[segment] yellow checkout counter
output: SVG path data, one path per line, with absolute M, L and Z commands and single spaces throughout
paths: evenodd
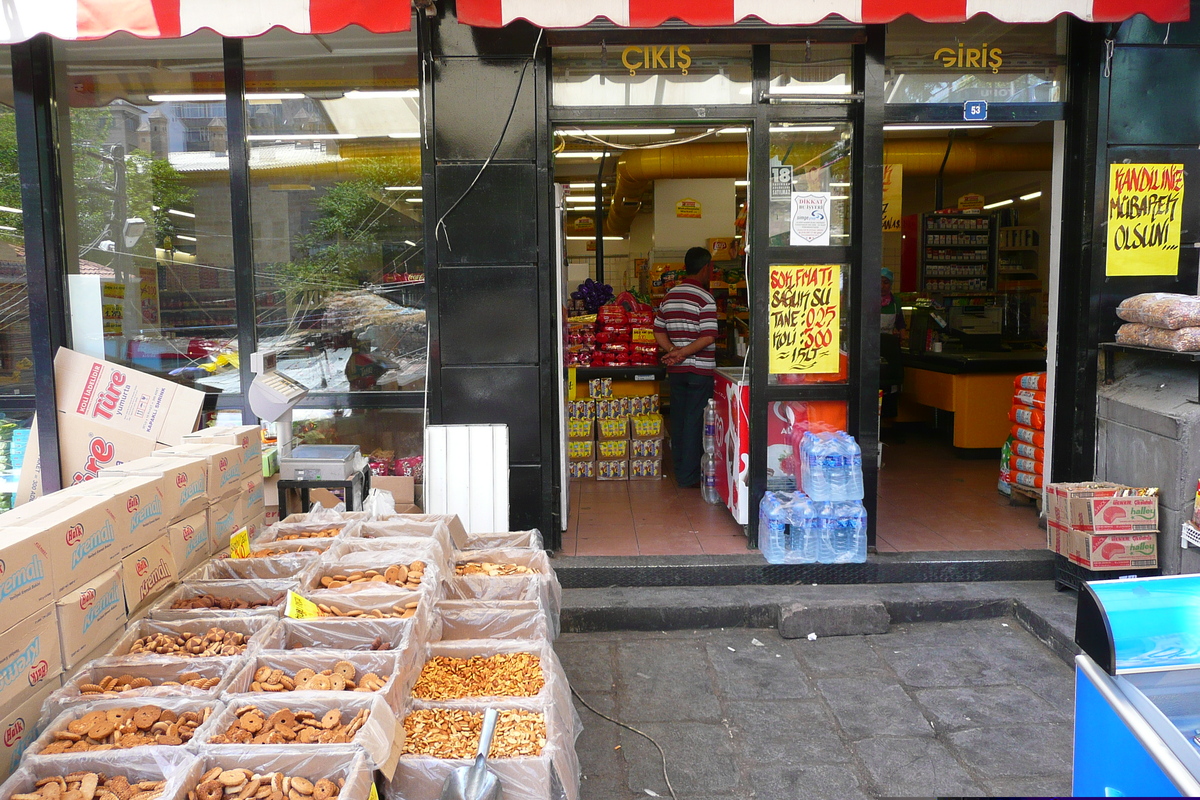
M 917 418 L 924 406 L 953 413 L 953 446 L 962 449 L 1001 448 L 1013 426 L 1008 417 L 1012 404 L 1015 377 L 1020 374 L 1045 370 L 1046 359 L 1044 350 L 1006 352 L 932 352 L 903 355 L 904 375 L 900 399 L 901 421 Z

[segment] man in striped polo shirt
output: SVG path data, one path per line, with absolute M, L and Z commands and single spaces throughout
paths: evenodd
M 697 487 L 702 479 L 701 466 L 704 409 L 713 394 L 717 321 L 715 300 L 708 290 L 711 273 L 711 254 L 705 248 L 695 247 L 688 250 L 684 260 L 687 277 L 667 292 L 656 313 L 654 327 L 656 342 L 665 352 L 660 361 L 667 367 L 670 390 L 671 446 L 676 481 L 680 487 Z

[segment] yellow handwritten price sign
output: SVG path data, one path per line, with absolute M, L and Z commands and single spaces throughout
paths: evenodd
M 321 616 L 320 610 L 315 603 L 289 590 L 285 610 L 285 615 L 290 618 L 304 620 L 317 618 Z
M 1182 164 L 1111 164 L 1109 176 L 1106 272 L 1108 276 L 1178 275 L 1179 247 L 1184 191 L 1184 173 Z
M 230 541 L 230 556 L 233 558 L 249 558 L 251 553 L 249 543 L 249 533 L 247 528 L 242 528 L 232 535 Z
M 770 268 L 768 305 L 770 325 L 770 349 L 769 370 L 771 374 L 836 373 L 839 368 L 840 322 L 841 305 L 840 292 L 841 269 L 840 265 L 814 265 L 810 266 L 774 265 Z
M 899 232 L 901 228 L 903 165 L 899 164 L 884 164 L 883 191 L 883 205 L 882 228 L 884 232 Z

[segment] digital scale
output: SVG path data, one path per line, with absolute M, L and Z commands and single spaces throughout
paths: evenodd
M 277 355 L 273 352 L 260 351 L 251 354 L 251 369 L 256 374 L 248 390 L 248 399 L 252 410 L 259 418 L 275 424 L 279 451 L 281 460 L 291 454 L 293 433 L 292 428 L 292 410 L 308 393 L 307 387 L 277 371 Z

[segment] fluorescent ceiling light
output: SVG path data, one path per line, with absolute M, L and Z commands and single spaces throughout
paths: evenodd
M 580 195 L 570 195 L 565 198 L 566 202 L 571 203 L 594 203 L 595 201 L 594 195 L 582 194 Z
M 574 241 L 595 241 L 595 236 L 567 236 L 566 239 Z M 603 236 L 602 238 L 607 241 L 623 241 L 625 237 L 609 236 Z
M 1013 204 L 1014 200 L 1011 198 L 990 204 L 982 206 L 984 210 L 989 210 L 995 208 Z
M 196 242 L 198 240 L 194 237 L 182 234 L 177 234 L 176 238 L 180 240 L 192 242 Z
M 0 206 L 0 212 L 14 213 L 21 214 L 22 210 L 18 208 L 9 207 L 5 206 Z
M 410 131 L 408 132 L 400 132 L 388 134 L 388 137 L 394 139 L 416 139 L 420 138 L 420 131 Z
M 728 134 L 745 134 L 748 132 L 748 128 L 744 127 L 728 127 L 726 128 L 719 129 L 715 132 L 719 135 Z
M 1035 192 L 1020 196 L 1019 200 L 1025 201 L 1039 198 L 1043 195 L 1041 191 L 1037 191 Z
M 990 129 L 992 125 L 958 124 L 885 124 L 883 127 L 885 131 L 906 131 L 941 130 L 980 129 Z
M 587 151 L 562 151 L 554 154 L 556 158 L 579 158 L 598 159 L 602 157 L 603 153 Z
M 576 206 L 565 209 L 569 212 L 574 212 L 595 211 L 595 205 L 585 205 L 583 206 Z
M 421 186 L 389 186 L 384 188 L 385 191 L 421 191 L 423 187 Z
M 196 214 L 189 212 L 179 210 L 175 209 L 168 209 L 167 212 L 169 214 L 193 219 L 196 218 Z
M 595 183 L 568 183 L 569 187 L 573 189 L 595 189 Z M 606 186 L 602 182 L 601 187 Z
M 770 126 L 770 133 L 795 132 L 831 132 L 835 130 L 836 126 Z
M 770 86 L 768 94 L 774 95 L 799 96 L 808 95 L 845 95 L 851 93 L 851 87 L 846 84 L 802 84 L 793 86 Z
M 852 186 L 852 183 L 846 182 L 832 182 L 828 185 L 831 187 L 848 187 Z
M 405 244 L 414 247 L 416 246 L 416 243 L 410 240 L 403 240 Z
M 746 180 L 735 180 L 734 183 L 735 186 L 748 186 L 750 181 Z
M 197 93 L 193 94 L 156 94 L 148 95 L 148 99 L 152 102 L 211 102 L 222 101 L 226 99 L 226 95 L 222 93 Z M 246 93 L 246 99 L 252 101 L 305 99 L 305 93 L 252 93 Z
M 10 226 L 4 226 L 0 225 L 0 230 L 11 231 L 15 231 L 18 229 L 17 228 Z
M 611 129 L 560 130 L 555 132 L 561 136 L 632 136 L 671 135 L 677 132 L 675 128 L 615 128 Z
M 423 202 L 423 198 L 406 198 L 405 202 L 417 204 Z
M 330 140 L 357 139 L 359 135 L 347 133 L 327 133 L 323 134 L 269 134 L 249 135 L 245 138 L 249 141 L 311 141 Z
M 831 201 L 842 200 L 846 200 L 850 199 L 849 196 L 831 196 Z
M 419 89 L 413 88 L 414 89 L 394 90 L 353 90 L 345 92 L 343 96 L 348 99 L 403 98 L 415 98 L 419 97 Z

